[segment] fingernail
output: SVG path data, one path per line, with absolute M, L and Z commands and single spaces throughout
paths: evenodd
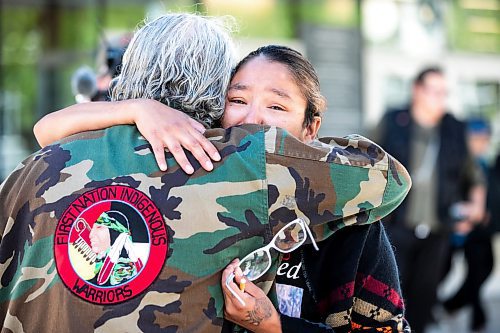
M 213 169 L 213 164 L 209 161 L 208 160 L 205 164 L 205 165 L 206 170 L 210 170 L 209 171 Z
M 188 174 L 192 174 L 194 171 L 193 167 L 191 165 L 187 165 L 185 166 L 185 170 Z
M 213 156 L 213 159 L 216 161 L 220 161 L 221 159 L 221 157 L 219 153 L 215 153 Z
M 161 172 L 162 171 L 166 171 L 167 169 L 167 165 L 165 164 L 161 164 L 160 167 Z

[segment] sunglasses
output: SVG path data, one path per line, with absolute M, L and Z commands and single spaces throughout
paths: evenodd
M 295 250 L 304 243 L 308 234 L 315 249 L 319 250 L 310 230 L 306 223 L 300 217 L 295 220 L 290 222 L 280 229 L 278 233 L 273 238 L 269 244 L 253 251 L 242 259 L 239 264 L 240 269 L 242 270 L 243 274 L 248 281 L 254 281 L 266 273 L 271 266 L 272 261 L 270 251 L 271 247 L 282 253 L 289 253 Z M 234 272 L 227 277 L 225 282 L 228 289 L 243 306 L 245 303 L 237 293 L 231 288 L 230 283 L 235 277 Z

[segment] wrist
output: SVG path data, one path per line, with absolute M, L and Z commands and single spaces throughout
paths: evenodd
M 137 125 L 140 120 L 141 116 L 146 111 L 144 110 L 148 108 L 148 104 L 151 103 L 151 100 L 143 98 L 134 99 L 122 101 L 126 106 L 124 109 L 126 113 L 126 119 L 128 124 Z
M 270 318 L 262 322 L 258 329 L 253 332 L 258 333 L 267 333 L 271 332 L 276 333 L 282 333 L 282 329 L 280 315 L 275 309 L 273 313 Z

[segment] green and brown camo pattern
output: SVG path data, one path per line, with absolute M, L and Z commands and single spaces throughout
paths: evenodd
M 230 261 L 268 243 L 276 230 L 299 216 L 309 223 L 318 242 L 344 226 L 372 223 L 385 216 L 397 207 L 409 191 L 411 181 L 404 167 L 372 142 L 362 137 L 326 138 L 307 146 L 281 129 L 255 125 L 245 125 L 225 130 L 217 129 L 207 131 L 207 135 L 217 147 L 222 157 L 212 172 L 206 172 L 191 158 L 196 171 L 190 176 L 181 171 L 168 151 L 168 172 L 159 171 L 148 144 L 133 126 L 119 126 L 100 131 L 78 134 L 34 153 L 19 165 L 0 187 L 0 319 L 4 332 L 221 332 L 223 300 L 220 284 L 221 272 Z M 169 247 L 166 261 L 158 277 L 143 293 L 123 303 L 111 305 L 96 305 L 77 297 L 63 284 L 56 268 L 54 256 L 54 233 L 60 217 L 71 202 L 83 193 L 108 185 L 130 186 L 147 194 L 157 206 L 168 229 Z M 276 271 L 278 255 L 273 252 L 274 267 L 260 280 L 260 287 L 269 292 Z

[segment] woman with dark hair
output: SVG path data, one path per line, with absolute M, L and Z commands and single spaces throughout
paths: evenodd
M 242 277 L 238 260 L 233 261 L 222 274 L 222 283 L 225 299 L 225 318 L 255 332 L 378 332 L 382 330 L 386 332 L 408 331 L 409 327 L 403 316 L 404 307 L 399 284 L 398 274 L 393 251 L 381 223 L 377 222 L 369 225 L 344 228 L 318 244 L 319 252 L 309 244 L 283 256 L 277 272 L 276 289 L 279 304 L 277 310 L 261 289 L 247 280 L 242 292 L 239 287 Z M 325 101 L 320 92 L 318 78 L 312 65 L 298 52 L 289 48 L 271 45 L 260 48 L 252 52 L 240 62 L 233 72 L 227 95 L 225 113 L 222 120 L 223 127 L 248 123 L 271 124 L 285 128 L 293 135 L 312 145 L 320 143 L 314 139 L 321 124 L 321 116 L 325 108 Z M 232 272 L 236 275 L 235 282 L 229 285 L 246 304 L 241 303 L 229 290 L 224 282 Z M 276 201 L 286 199 L 277 197 Z

